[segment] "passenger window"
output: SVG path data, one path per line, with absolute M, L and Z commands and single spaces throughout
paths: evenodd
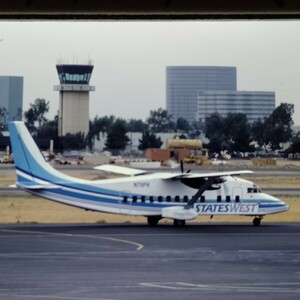
M 145 202 L 145 196 L 141 196 L 141 201 L 144 202 Z
M 123 202 L 126 203 L 127 203 L 128 199 L 128 197 L 127 196 L 123 196 Z
M 200 198 L 200 202 L 205 202 L 205 196 L 202 195 Z
M 226 202 L 230 202 L 231 200 L 230 196 L 226 196 Z
M 240 196 L 236 196 L 235 198 L 235 202 L 240 202 Z
M 188 196 L 186 194 L 183 198 L 183 200 L 184 202 L 188 202 Z
M 177 196 L 175 196 L 175 202 L 180 202 L 180 198 L 177 194 Z
M 136 202 L 137 200 L 137 196 L 133 196 L 132 199 L 133 202 Z
M 168 202 L 171 202 L 171 196 L 168 195 L 166 198 L 167 203 Z
M 221 202 L 221 196 L 219 194 L 217 197 L 217 202 Z
M 162 196 L 158 196 L 158 202 L 162 202 L 163 198 Z
M 154 201 L 154 197 L 152 196 L 150 196 L 149 199 L 150 202 L 153 202 Z

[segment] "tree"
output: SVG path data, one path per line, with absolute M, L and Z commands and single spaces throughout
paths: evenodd
M 293 125 L 293 121 L 292 116 L 294 112 L 294 105 L 286 103 L 281 103 L 272 113 L 269 117 L 265 118 L 264 121 L 259 120 L 253 123 L 251 127 L 251 133 L 254 140 L 267 151 L 268 146 L 273 150 L 280 149 L 280 144 L 291 140 L 293 136 L 293 131 L 292 127 Z
M 107 133 L 107 139 L 105 144 L 108 149 L 114 151 L 124 150 L 127 145 L 129 141 L 129 139 L 126 134 L 127 130 L 126 121 L 118 118 L 113 124 Z
M 57 138 L 58 136 L 58 116 L 56 115 L 53 120 L 48 120 L 43 123 L 38 129 L 37 132 L 37 136 L 45 137 L 45 136 L 53 138 Z
M 113 125 L 115 121 L 115 117 L 112 115 L 110 116 L 106 116 L 99 118 L 97 115 L 94 119 L 93 124 L 92 131 L 95 135 L 98 140 L 100 140 L 100 133 L 105 134 L 103 133 L 107 133 L 110 130 Z
M 291 145 L 287 151 L 289 153 L 300 153 L 300 134 L 299 132 L 295 134 L 294 135 L 291 140 Z
M 228 117 L 222 117 L 219 113 L 215 113 L 206 118 L 205 122 L 205 126 L 204 130 L 207 137 L 210 140 L 209 144 L 209 148 L 211 152 L 219 152 L 223 150 L 228 150 L 232 151 L 245 152 L 251 151 L 254 149 L 249 145 L 252 141 L 250 131 L 250 126 L 248 123 L 247 118 L 245 114 L 238 113 L 234 114 L 231 113 L 226 116 Z
M 204 130 L 206 137 L 210 140 L 209 144 L 209 148 L 211 152 L 219 152 L 223 150 L 228 149 L 227 140 L 227 138 L 224 132 L 225 125 L 223 117 L 219 114 L 217 113 L 213 113 L 205 119 L 205 123 Z
M 43 125 L 47 120 L 45 116 L 45 115 L 49 110 L 49 101 L 47 102 L 43 99 L 37 98 L 34 103 L 33 105 L 31 102 L 29 110 L 24 112 L 25 123 L 27 127 L 31 133 L 35 134 L 37 133 L 37 129 Z
M 184 132 L 188 132 L 190 128 L 189 124 L 187 120 L 181 117 L 177 119 L 176 126 L 177 130 L 184 131 Z
M 189 134 L 190 136 L 190 138 L 199 138 L 199 137 L 202 131 L 203 133 L 204 131 L 204 129 L 205 125 L 203 121 L 201 120 L 197 120 L 199 121 L 193 121 L 191 126 Z
M 150 111 L 150 116 L 147 120 L 148 125 L 150 131 L 155 132 L 173 131 L 175 127 L 174 123 L 171 120 L 171 115 L 168 115 L 167 110 L 160 108 L 159 109 Z
M 253 139 L 260 147 L 264 147 L 266 151 L 267 150 L 266 145 L 267 141 L 265 129 L 265 124 L 266 120 L 262 121 L 260 119 L 256 121 L 251 125 L 251 126 L 250 132 Z
M 80 132 L 74 134 L 68 133 L 60 139 L 62 139 L 62 144 L 64 149 L 68 149 L 77 150 L 85 149 L 86 145 L 86 140 L 84 136 L 84 133 Z
M 38 124 L 38 127 L 42 127 L 40 126 L 47 120 L 45 116 L 45 114 L 49 112 L 49 101 L 47 102 L 43 99 L 37 98 L 39 99 L 36 99 L 34 104 L 32 105 L 31 103 L 31 107 L 34 109 L 36 116 Z
M 150 131 L 145 131 L 142 136 L 142 139 L 139 139 L 139 147 L 138 145 L 139 150 L 145 150 L 149 148 L 160 148 L 162 144 L 160 137 L 157 138 L 155 134 L 153 133 L 148 132 Z
M 293 122 L 292 116 L 294 112 L 294 104 L 285 103 L 281 103 L 272 113 L 265 121 L 265 136 L 267 144 L 269 144 L 272 150 L 280 149 L 280 144 L 289 141 L 293 135 L 293 131 L 292 127 L 294 123 Z
M 31 134 L 35 135 L 37 131 L 37 129 L 35 125 L 36 117 L 35 113 L 33 108 L 28 109 L 30 110 L 24 112 L 24 114 L 25 124 Z
M 224 120 L 225 126 L 224 128 L 226 135 L 228 146 L 228 150 L 232 151 L 243 152 L 249 152 L 255 150 L 250 144 L 252 141 L 250 130 L 250 126 L 247 119 L 246 115 L 241 113 L 229 113 Z
M 3 131 L 7 130 L 7 124 L 8 112 L 6 108 L 0 106 L 0 135 L 2 132 Z
M 105 133 L 109 131 L 113 124 L 115 120 L 115 117 L 111 115 L 112 116 L 105 116 L 100 118 L 96 115 L 94 118 L 94 120 L 89 122 L 89 132 L 87 136 L 87 140 L 90 151 L 92 149 L 95 142 L 95 139 L 100 140 L 100 133 L 104 134 Z
M 146 132 L 144 131 L 148 130 L 148 124 L 147 124 L 140 119 L 130 119 L 127 123 L 127 130 L 130 132 Z

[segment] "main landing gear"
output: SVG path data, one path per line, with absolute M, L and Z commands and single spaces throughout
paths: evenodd
M 147 219 L 148 225 L 152 227 L 157 226 L 158 223 L 161 218 L 160 216 L 148 216 Z
M 258 216 L 254 218 L 253 221 L 253 225 L 255 226 L 259 226 L 261 222 L 261 221 L 263 218 L 263 216 Z
M 148 216 L 147 219 L 148 225 L 152 227 L 153 227 L 157 226 L 159 221 L 160 221 L 161 217 L 159 216 Z M 187 221 L 183 220 L 174 219 L 173 222 L 174 226 L 179 227 L 184 227 L 186 222 Z

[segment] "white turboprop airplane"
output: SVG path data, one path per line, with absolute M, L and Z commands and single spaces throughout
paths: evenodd
M 176 226 L 183 226 L 185 221 L 194 219 L 199 215 L 237 215 L 252 216 L 254 225 L 258 226 L 265 215 L 283 212 L 288 210 L 288 206 L 283 201 L 264 193 L 252 182 L 236 177 L 236 175 L 252 173 L 251 171 L 242 171 L 207 173 L 203 174 L 199 173 L 180 172 L 174 173 L 150 173 L 146 171 L 109 165 L 104 165 L 97 168 L 101 170 L 126 174 L 126 177 L 93 181 L 80 179 L 69 176 L 60 172 L 47 163 L 23 122 L 9 122 L 10 136 L 17 174 L 17 186 L 32 194 L 39 196 L 61 203 L 74 206 L 88 210 L 117 214 L 146 216 L 150 226 L 157 225 L 161 218 L 168 218 L 173 219 Z

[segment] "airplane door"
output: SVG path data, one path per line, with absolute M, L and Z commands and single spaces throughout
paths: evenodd
M 242 188 L 238 187 L 234 187 L 232 191 L 232 197 L 233 201 L 238 202 L 242 200 L 243 198 L 243 192 Z

